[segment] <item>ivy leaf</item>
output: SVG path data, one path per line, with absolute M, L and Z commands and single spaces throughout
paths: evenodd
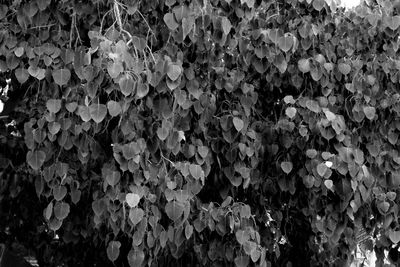
M 106 252 L 107 252 L 108 259 L 113 262 L 118 258 L 120 251 L 121 243 L 118 241 L 111 241 L 108 245 Z
M 368 119 L 372 121 L 374 119 L 376 112 L 376 111 L 375 107 L 369 106 L 364 106 L 363 109 L 363 111 L 365 115 Z
M 168 76 L 172 81 L 176 81 L 178 79 L 182 72 L 182 70 L 180 66 L 175 64 L 170 64 L 168 67 L 167 74 Z
M 309 72 L 311 67 L 310 66 L 310 60 L 308 59 L 300 59 L 298 62 L 298 68 L 302 73 L 306 73 Z
M 279 165 L 281 165 L 281 169 L 287 174 L 288 174 L 292 171 L 293 167 L 293 166 L 292 162 L 284 161 L 286 162 L 283 162 Z
M 66 85 L 69 81 L 71 76 L 71 73 L 69 69 L 65 68 L 61 69 L 55 70 L 52 72 L 52 76 L 56 84 L 57 84 L 60 86 Z
M 350 65 L 349 65 L 345 63 L 339 63 L 338 66 L 339 71 L 344 75 L 346 75 L 350 73 L 351 69 Z
M 306 107 L 311 111 L 315 113 L 319 113 L 321 110 L 321 109 L 317 101 L 313 100 L 307 100 L 306 103 Z
M 399 243 L 400 241 L 400 231 L 396 231 L 390 230 L 389 233 L 389 237 L 391 241 L 395 244 Z
M 70 211 L 70 207 L 68 203 L 62 202 L 57 202 L 54 206 L 54 214 L 57 219 L 61 221 L 65 219 L 68 215 Z
M 226 17 L 222 17 L 221 23 L 222 25 L 222 29 L 225 35 L 228 35 L 232 27 L 232 25 L 228 18 Z
M 127 74 L 126 73 L 119 81 L 119 87 L 124 96 L 128 96 L 132 94 L 134 95 L 136 82 L 134 80 L 131 75 Z
M 137 84 L 137 89 L 136 96 L 139 100 L 140 99 L 146 96 L 149 92 L 149 87 L 148 83 L 144 83 L 140 81 Z
M 53 202 L 50 202 L 46 208 L 45 211 L 45 216 L 46 220 L 50 220 L 53 210 Z
M 288 107 L 287 109 L 286 107 L 285 114 L 291 119 L 293 119 L 295 116 L 297 112 L 296 108 L 292 107 Z
M 249 264 L 249 257 L 247 256 L 237 256 L 234 260 L 235 266 L 238 267 L 247 267 Z
M 189 240 L 193 232 L 193 226 L 188 223 L 187 225 L 186 223 L 185 230 L 185 236 L 187 240 Z
M 204 177 L 204 172 L 200 165 L 194 164 L 190 164 L 189 169 L 190 174 L 197 180 L 199 179 L 203 179 Z
M 107 107 L 109 114 L 113 117 L 118 116 L 122 111 L 121 105 L 118 102 L 111 100 L 107 102 Z
M 134 193 L 130 193 L 126 194 L 126 201 L 128 205 L 132 208 L 136 207 L 140 201 L 140 196 L 138 194 Z
M 15 75 L 19 83 L 21 84 L 25 83 L 28 79 L 29 77 L 29 73 L 27 69 L 23 68 L 17 68 L 15 71 Z
M 130 267 L 135 267 L 142 266 L 142 262 L 143 263 L 145 258 L 145 254 L 144 254 L 143 250 L 139 249 L 134 249 L 136 250 L 130 250 L 127 257 L 128 258 L 128 262 Z
M 59 185 L 53 188 L 53 196 L 56 201 L 60 201 L 65 197 L 67 193 L 67 189 L 66 187 L 62 185 Z
M 157 130 L 157 135 L 159 139 L 163 141 L 167 139 L 165 138 L 167 138 L 169 134 L 169 130 L 167 128 L 163 127 L 159 127 Z
M 121 175 L 119 171 L 111 171 L 107 174 L 106 179 L 107 183 L 111 186 L 113 187 L 120 181 Z
M 129 218 L 134 226 L 135 226 L 140 222 L 141 222 L 144 216 L 144 211 L 140 208 L 135 207 L 135 208 L 130 209 L 129 214 Z
M 317 173 L 322 177 L 324 176 L 328 168 L 324 162 L 320 163 L 317 166 Z
M 61 100 L 59 99 L 49 99 L 48 101 L 47 99 L 46 105 L 47 109 L 51 112 L 55 114 L 59 112 L 61 108 Z
M 39 170 L 45 161 L 46 157 L 46 153 L 41 150 L 37 150 L 35 151 L 28 151 L 26 158 L 27 162 L 32 169 L 35 170 Z
M 187 18 L 183 18 L 182 20 L 182 24 L 183 38 L 184 40 L 189 33 L 190 33 L 193 28 L 195 24 L 195 20 L 194 17 L 189 17 Z
M 89 107 L 89 111 L 91 119 L 97 123 L 99 123 L 103 121 L 107 113 L 107 109 L 106 105 L 102 104 L 91 104 Z
M 172 221 L 176 221 L 177 220 L 182 216 L 184 209 L 183 204 L 180 203 L 174 200 L 175 201 L 168 202 L 165 207 L 165 211 L 167 215 Z
M 165 14 L 163 19 L 168 28 L 172 31 L 176 30 L 177 29 L 179 25 L 176 21 L 174 17 L 173 13 L 168 13 L 166 14 Z
M 236 130 L 239 132 L 244 128 L 244 124 L 243 120 L 237 117 L 234 117 L 233 119 L 233 123 Z
M 124 71 L 124 70 L 123 66 L 121 62 L 113 62 L 115 63 L 110 63 L 107 68 L 107 70 L 111 78 L 115 79 L 116 78 L 120 75 L 120 73 Z
M 285 33 L 285 36 L 280 37 L 278 41 L 278 43 L 279 47 L 282 51 L 287 52 L 292 48 L 294 42 L 293 41 L 293 37 L 290 35 L 286 35 Z

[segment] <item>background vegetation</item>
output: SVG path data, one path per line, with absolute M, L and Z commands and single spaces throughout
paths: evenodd
M 400 17 L 391 1 L 369 2 L 346 14 L 333 0 L 207 0 L 89 1 L 13 0 L 0 4 L 0 69 L 3 80 L 10 79 L 0 126 L 0 239 L 12 247 L 21 247 L 34 252 L 41 266 L 164 266 L 344 266 L 352 262 L 352 254 L 361 235 L 368 236 L 363 248 L 376 250 L 377 266 L 383 265 L 384 251 L 389 249 L 392 262 L 398 261 L 397 245 L 400 240 L 398 213 L 400 177 L 399 135 L 400 129 L 400 62 L 398 57 Z

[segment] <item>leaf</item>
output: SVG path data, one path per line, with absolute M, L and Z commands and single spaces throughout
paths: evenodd
M 185 236 L 187 240 L 189 240 L 193 232 L 193 226 L 188 223 L 187 225 L 186 223 L 185 230 Z
M 70 211 L 70 207 L 68 203 L 62 202 L 57 202 L 54 206 L 54 213 L 55 217 L 59 220 L 64 220 L 68 215 Z
M 61 107 L 61 100 L 59 99 L 49 99 L 48 101 L 47 99 L 46 105 L 47 109 L 51 112 L 56 114 L 57 113 L 60 111 Z
M 317 155 L 317 151 L 314 149 L 308 149 L 306 152 L 307 157 L 308 157 L 312 159 L 316 157 Z
M 139 100 L 140 99 L 146 96 L 149 92 L 149 87 L 148 83 L 144 83 L 140 81 L 137 84 L 137 89 L 136 96 Z
M 176 81 L 178 79 L 182 72 L 182 68 L 178 65 L 174 64 L 169 64 L 168 67 L 167 74 L 169 78 L 173 81 Z
M 126 195 L 126 201 L 128 205 L 132 208 L 136 207 L 139 204 L 140 200 L 140 196 L 138 194 L 134 193 L 129 193 L 127 194 Z
M 48 124 L 48 128 L 49 132 L 53 135 L 55 135 L 60 131 L 61 127 L 61 124 L 58 122 L 51 122 Z
M 339 71 L 344 75 L 346 75 L 350 73 L 351 69 L 350 65 L 349 65 L 345 63 L 339 63 L 338 66 Z
M 286 107 L 285 114 L 291 119 L 293 119 L 295 116 L 297 112 L 296 108 L 292 107 L 288 107 L 287 109 Z
M 399 243 L 400 241 L 400 231 L 396 231 L 390 230 L 389 233 L 389 237 L 391 241 L 395 244 Z
M 57 84 L 60 86 L 66 85 L 69 81 L 71 76 L 71 73 L 69 69 L 66 68 L 62 69 L 55 70 L 52 72 L 52 76 L 56 84 Z
M 72 103 L 67 103 L 65 106 L 67 110 L 68 111 L 72 113 L 75 111 L 78 106 L 77 102 L 70 102 Z
M 62 185 L 59 185 L 53 188 L 53 196 L 56 201 L 60 201 L 65 197 L 67 193 L 67 189 L 66 187 Z
M 167 215 L 172 221 L 176 221 L 177 220 L 182 216 L 184 209 L 183 204 L 180 203 L 174 200 L 175 201 L 168 202 L 165 207 L 165 211 Z
M 182 23 L 183 39 L 187 38 L 186 37 L 191 31 L 192 30 L 195 23 L 195 21 L 194 17 L 187 17 L 189 18 L 184 18 L 182 19 Z
M 238 267 L 245 267 L 249 266 L 249 257 L 245 255 L 243 256 L 237 256 L 234 260 L 235 266 Z
M 163 141 L 167 139 L 165 138 L 167 138 L 169 134 L 169 130 L 167 128 L 161 127 L 157 129 L 157 135 L 159 139 Z
M 332 121 L 336 120 L 336 115 L 328 109 L 324 108 L 326 109 L 323 109 L 323 111 L 328 120 L 332 122 Z
M 174 17 L 173 13 L 168 13 L 166 14 L 165 14 L 163 19 L 168 28 L 172 31 L 176 30 L 177 29 L 179 25 L 176 21 Z
M 365 115 L 368 119 L 372 121 L 374 119 L 376 112 L 376 111 L 375 107 L 369 106 L 364 106 L 363 109 L 363 111 Z
M 377 205 L 379 209 L 383 214 L 387 213 L 390 207 L 390 204 L 388 202 L 384 201 L 381 202 Z
M 115 79 L 116 78 L 120 75 L 120 73 L 124 71 L 124 70 L 123 66 L 121 62 L 113 62 L 115 63 L 110 63 L 107 68 L 107 70 L 111 78 Z
M 288 65 L 286 60 L 282 53 L 279 53 L 275 58 L 273 62 L 273 63 L 283 75 L 287 69 Z
M 108 259 L 113 262 L 118 258 L 120 251 L 121 243 L 118 241 L 111 241 L 108 245 L 106 252 L 107 252 Z
M 118 116 L 122 111 L 121 105 L 118 102 L 111 100 L 107 102 L 107 107 L 109 114 L 113 117 Z
M 298 62 L 298 68 L 302 73 L 306 73 L 310 71 L 311 67 L 310 66 L 310 60 L 308 59 L 300 59 Z
M 143 263 L 145 258 L 145 254 L 144 254 L 143 250 L 136 248 L 138 249 L 132 250 L 129 251 L 127 258 L 128 258 L 128 262 L 130 267 L 137 267 L 142 266 L 142 262 Z
M 128 96 L 132 94 L 134 94 L 136 82 L 134 80 L 131 75 L 127 74 L 123 76 L 122 76 L 120 80 L 119 81 L 119 87 L 124 96 Z
M 282 162 L 280 165 L 282 170 L 287 174 L 288 174 L 292 171 L 293 167 L 293 166 L 292 162 L 284 161 L 286 162 Z
M 315 10 L 320 11 L 321 11 L 324 6 L 325 1 L 323 0 L 313 0 L 313 3 L 312 4 Z
M 90 121 L 91 117 L 90 111 L 89 107 L 81 105 L 79 106 L 78 107 L 78 113 L 83 121 L 86 122 Z
M 107 174 L 106 179 L 107 183 L 111 186 L 113 187 L 120 181 L 121 175 L 119 171 L 111 171 Z
M 307 100 L 306 103 L 306 107 L 311 111 L 315 113 L 319 113 L 321 110 L 321 109 L 317 101 L 313 100 Z
M 209 150 L 207 146 L 199 146 L 197 149 L 197 150 L 199 154 L 202 158 L 206 158 L 208 154 Z
M 23 68 L 17 68 L 15 71 L 15 75 L 19 83 L 21 84 L 25 83 L 28 79 L 29 77 L 29 73 L 27 69 Z
M 292 48 L 294 41 L 293 42 L 293 37 L 290 35 L 285 34 L 285 36 L 280 37 L 278 41 L 278 45 L 281 50 L 285 52 L 287 52 Z
M 106 105 L 102 104 L 91 104 L 89 107 L 89 111 L 91 119 L 97 123 L 98 123 L 102 122 L 107 114 L 107 109 Z
M 234 117 L 233 119 L 233 123 L 236 130 L 239 132 L 243 129 L 244 125 L 244 124 L 243 120 L 237 117 Z
M 46 157 L 46 153 L 41 150 L 37 150 L 35 151 L 28 151 L 26 158 L 27 162 L 32 169 L 35 170 L 39 170 L 45 161 Z
M 329 179 L 327 180 L 326 181 L 325 179 L 324 184 L 327 188 L 327 189 L 332 190 L 333 186 L 333 181 Z
M 50 220 L 53 210 L 53 204 L 51 201 L 46 208 L 45 211 L 45 216 L 46 220 Z
M 200 165 L 194 164 L 190 164 L 189 169 L 190 174 L 197 180 L 199 179 L 203 179 L 204 177 L 204 172 Z
M 228 35 L 232 27 L 232 25 L 228 18 L 226 17 L 222 17 L 222 22 L 221 20 L 222 28 L 222 29 L 225 35 Z
M 320 163 L 317 166 L 317 173 L 322 177 L 324 176 L 328 168 L 324 162 Z
M 129 214 L 129 218 L 134 226 L 135 226 L 140 222 L 141 222 L 144 216 L 144 211 L 140 208 L 136 208 L 138 207 L 130 209 Z

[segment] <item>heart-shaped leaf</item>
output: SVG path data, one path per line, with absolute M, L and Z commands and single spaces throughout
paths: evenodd
M 54 113 L 58 113 L 60 111 L 61 107 L 61 100 L 59 99 L 49 99 L 48 101 L 47 99 L 46 105 L 47 109 L 51 112 Z
M 52 76 L 56 84 L 57 84 L 60 86 L 66 85 L 69 81 L 71 76 L 71 73 L 69 69 L 66 68 L 62 69 L 55 70 L 52 72 Z
M 243 120 L 237 117 L 234 117 L 233 119 L 233 123 L 236 130 L 239 132 L 243 129 L 244 125 L 244 124 Z
M 179 25 L 176 21 L 174 17 L 174 14 L 172 13 L 169 13 L 165 14 L 163 19 L 168 28 L 172 31 L 176 30 L 177 29 Z
M 343 63 L 339 63 L 338 66 L 338 70 L 344 75 L 345 75 L 349 74 L 351 70 L 351 66 L 349 64 Z
M 293 119 L 295 116 L 297 112 L 296 108 L 292 107 L 288 107 L 287 109 L 286 107 L 285 114 L 291 119 Z
M 15 75 L 19 83 L 21 84 L 25 83 L 28 79 L 29 77 L 29 73 L 27 69 L 23 68 L 17 68 L 15 71 Z
M 109 102 L 108 100 L 107 106 L 109 114 L 113 117 L 118 116 L 122 111 L 121 105 L 118 102 L 111 100 Z
M 134 95 L 136 82 L 134 80 L 131 75 L 127 74 L 123 76 L 122 76 L 120 80 L 119 81 L 119 87 L 124 96 L 128 96 L 132 94 Z
M 285 161 L 280 164 L 282 170 L 287 174 L 288 174 L 292 171 L 293 167 L 293 166 L 292 162 Z
M 130 209 L 129 214 L 129 218 L 133 225 L 135 226 L 140 222 L 141 222 L 144 216 L 144 211 L 140 208 L 135 207 L 135 208 Z
M 375 107 L 369 106 L 364 106 L 363 109 L 363 111 L 365 115 L 368 119 L 372 121 L 374 119 L 376 112 L 376 111 Z
M 325 179 L 324 184 L 327 188 L 327 189 L 332 190 L 333 186 L 333 181 L 329 179 L 327 180 L 326 181 Z
M 149 92 L 149 87 L 148 83 L 144 83 L 140 81 L 138 81 L 137 85 L 137 89 L 136 96 L 139 100 L 140 99 L 146 96 Z
M 136 250 L 131 250 L 128 254 L 127 259 L 128 257 L 128 262 L 130 267 L 135 267 L 142 266 L 142 262 L 143 263 L 145 258 L 145 254 L 144 254 L 143 250 L 139 249 L 134 249 Z
M 168 129 L 164 127 L 161 127 L 157 129 L 157 135 L 159 139 L 163 141 L 167 139 L 165 138 L 167 138 L 169 134 L 169 130 Z
M 306 73 L 310 71 L 311 67 L 310 66 L 310 60 L 308 59 L 300 59 L 298 62 L 298 68 L 302 73 Z
M 54 206 L 54 213 L 55 217 L 59 220 L 64 220 L 68 215 L 70 211 L 70 207 L 68 203 L 62 202 L 57 202 Z
M 118 171 L 111 171 L 107 174 L 106 179 L 106 180 L 109 185 L 114 187 L 120 180 L 121 176 L 120 172 Z
M 222 17 L 221 23 L 222 27 L 222 29 L 225 35 L 228 35 L 232 27 L 232 24 L 231 23 L 227 17 Z
M 128 205 L 132 208 L 136 207 L 140 201 L 140 196 L 138 194 L 134 193 L 130 193 L 126 194 L 126 201 Z
M 389 237 L 391 241 L 395 244 L 399 243 L 400 241 L 400 231 L 396 231 L 390 230 L 389 233 Z
M 83 121 L 86 122 L 90 121 L 91 118 L 90 111 L 89 107 L 81 105 L 78 108 L 78 113 Z
M 287 52 L 292 48 L 294 41 L 293 42 L 293 37 L 290 35 L 285 34 L 285 36 L 280 37 L 278 41 L 278 45 L 281 50 L 285 52 Z
M 113 262 L 118 258 L 120 251 L 121 243 L 118 241 L 112 241 L 108 244 L 107 248 L 106 252 L 107 252 L 108 259 Z
M 187 225 L 186 223 L 185 230 L 185 236 L 187 240 L 190 239 L 191 236 L 193 232 L 193 226 L 188 223 Z
M 322 177 L 324 176 L 328 168 L 324 162 L 320 163 L 317 166 L 317 173 Z
M 37 151 L 28 151 L 26 158 L 27 162 L 29 165 L 33 170 L 37 170 L 40 169 L 44 162 L 45 162 L 46 156 L 45 152 L 44 152 L 40 150 L 35 150 Z
M 197 180 L 199 179 L 203 179 L 204 177 L 204 172 L 200 165 L 194 164 L 190 164 L 189 169 L 190 174 Z
M 174 200 L 175 201 L 168 202 L 165 207 L 165 211 L 167 215 L 172 221 L 176 221 L 177 220 L 182 216 L 184 209 L 184 208 L 183 204 L 180 203 Z
M 97 123 L 98 123 L 102 122 L 107 114 L 107 109 L 106 105 L 102 104 L 91 104 L 89 107 L 89 111 L 91 119 Z
M 120 75 L 120 73 L 124 71 L 124 70 L 123 66 L 121 62 L 113 62 L 115 63 L 110 63 L 107 68 L 107 70 L 111 78 L 115 79 L 116 78 Z
M 67 189 L 66 187 L 62 185 L 59 185 L 53 188 L 53 196 L 55 200 L 60 201 L 65 197 L 67 193 Z
M 249 257 L 245 255 L 246 256 L 237 256 L 234 260 L 235 266 L 238 267 L 245 267 L 249 266 Z
M 168 76 L 172 81 L 176 81 L 178 79 L 182 72 L 182 68 L 178 65 L 174 64 L 170 64 L 168 67 L 167 74 Z

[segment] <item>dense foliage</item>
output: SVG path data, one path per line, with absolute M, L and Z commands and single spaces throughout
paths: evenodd
M 400 61 L 398 57 L 400 17 L 390 1 L 365 4 L 349 13 L 337 7 L 334 0 L 207 0 L 89 1 L 13 0 L 0 4 L 0 68 L 2 79 L 11 79 L 0 124 L 0 237 L 10 245 L 18 244 L 35 252 L 41 266 L 90 266 L 112 264 L 119 266 L 204 266 L 343 266 L 350 263 L 361 231 L 375 239 L 363 243 L 378 254 L 377 266 L 383 264 L 384 252 L 400 241 L 399 211 L 400 161 L 399 147 L 400 119 Z M 400 259 L 392 248 L 392 261 Z

